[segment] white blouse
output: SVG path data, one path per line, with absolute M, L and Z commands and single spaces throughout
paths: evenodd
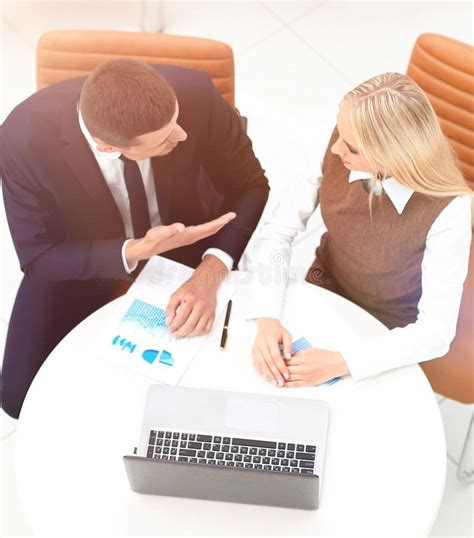
M 367 340 L 362 338 L 357 344 L 338 349 L 343 355 L 351 375 L 356 380 L 366 378 L 391 369 L 428 360 L 445 355 L 455 334 L 463 286 L 467 273 L 471 240 L 471 196 L 457 196 L 443 209 L 428 232 L 422 264 L 422 292 L 418 305 L 417 321 L 402 328 L 395 328 L 380 337 Z M 249 270 L 252 274 L 253 295 L 255 299 L 247 310 L 247 318 L 252 319 L 263 317 L 280 318 L 287 280 L 291 253 L 291 245 L 296 235 L 306 229 L 306 224 L 318 205 L 318 194 L 321 178 L 313 180 L 299 181 L 291 186 L 268 217 L 264 219 L 249 254 Z M 392 177 L 377 185 L 375 192 L 380 194 L 383 189 L 400 215 L 414 192 Z M 367 172 L 350 171 L 349 182 L 368 178 Z M 265 285 L 259 273 L 265 267 Z M 274 276 L 268 274 L 273 266 Z

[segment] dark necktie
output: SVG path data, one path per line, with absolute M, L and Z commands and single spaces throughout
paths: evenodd
M 132 223 L 135 238 L 139 238 L 143 237 L 151 226 L 149 213 L 146 194 L 141 174 L 137 162 L 129 159 L 121 155 L 120 158 L 124 164 L 124 174 L 125 182 L 129 198 Z

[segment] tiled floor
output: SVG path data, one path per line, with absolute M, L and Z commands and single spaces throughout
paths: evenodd
M 316 174 L 328 136 L 334 124 L 338 101 L 346 91 L 372 75 L 386 71 L 405 71 L 413 43 L 421 32 L 438 32 L 473 44 L 472 7 L 467 2 L 395 2 L 279 1 L 187 2 L 164 0 L 163 17 L 166 32 L 214 38 L 226 41 L 234 48 L 236 63 L 236 98 L 238 107 L 249 119 L 249 131 L 256 152 L 266 170 L 272 186 L 272 201 L 293 178 Z M 138 30 L 142 12 L 140 2 L 120 1 L 3 1 L 0 32 L 1 101 L 0 122 L 13 107 L 35 90 L 35 44 L 44 30 L 64 28 L 84 28 Z M 457 482 L 455 461 L 459 459 L 472 408 L 447 400 L 440 400 L 440 407 L 445 426 L 449 455 L 445 493 L 438 518 L 432 530 L 432 536 L 473 536 L 473 487 Z M 2 535 L 27 535 L 32 531 L 18 502 L 12 466 L 15 440 L 15 422 L 2 415 Z M 0 316 L 0 350 L 3 349 L 7 323 L 20 277 L 18 265 L 7 229 L 2 205 L 0 212 L 1 305 Z M 305 260 L 306 252 L 300 244 L 301 256 Z

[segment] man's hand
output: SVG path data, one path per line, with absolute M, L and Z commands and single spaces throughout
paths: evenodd
M 212 255 L 206 255 L 191 277 L 172 294 L 166 311 L 168 330 L 174 337 L 195 336 L 205 334 L 211 330 L 215 315 L 217 290 L 221 282 L 225 277 L 228 271 L 226 266 L 216 257 Z
M 290 359 L 285 360 L 288 369 L 290 373 L 289 380 L 285 383 L 284 387 L 291 387 L 312 386 L 323 383 L 336 377 L 349 374 L 349 370 L 341 353 L 320 349 L 312 348 L 294 354 Z
M 283 327 L 278 319 L 272 318 L 259 318 L 257 321 L 257 333 L 252 350 L 252 357 L 254 366 L 257 372 L 267 381 L 269 381 L 276 386 L 283 386 L 285 379 L 289 379 L 289 371 L 282 357 L 291 358 L 291 353 L 292 341 L 291 334 Z
M 137 261 L 148 259 L 153 256 L 187 245 L 192 244 L 204 238 L 214 235 L 224 226 L 234 219 L 237 214 L 230 212 L 218 218 L 203 224 L 192 226 L 185 226 L 181 223 L 177 223 L 166 226 L 157 226 L 149 229 L 144 238 L 128 240 L 125 250 L 125 255 L 128 265 L 133 266 Z

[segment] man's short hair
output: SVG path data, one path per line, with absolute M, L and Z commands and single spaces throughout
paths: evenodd
M 127 148 L 137 144 L 136 136 L 160 130 L 171 121 L 176 110 L 176 95 L 170 84 L 152 67 L 140 61 L 129 59 L 115 59 L 99 65 L 89 75 L 81 90 L 79 106 L 85 124 L 91 134 L 103 142 L 114 146 Z

